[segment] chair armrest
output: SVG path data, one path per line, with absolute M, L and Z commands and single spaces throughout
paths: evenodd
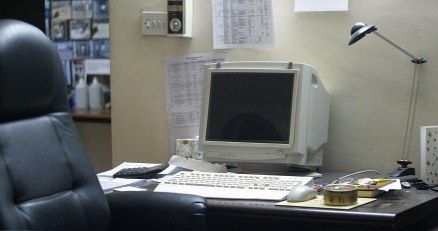
M 206 230 L 206 202 L 205 198 L 199 196 L 184 194 L 157 192 L 114 192 L 106 195 L 108 200 L 111 213 L 111 230 L 197 230 L 201 231 Z

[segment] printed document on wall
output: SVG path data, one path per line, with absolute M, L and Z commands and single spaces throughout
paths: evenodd
M 175 151 L 175 145 L 176 139 L 194 138 L 198 136 L 199 131 L 200 109 L 203 88 L 204 64 L 222 62 L 226 61 L 227 54 L 223 52 L 209 53 L 195 54 L 184 57 L 171 57 L 165 58 L 165 63 L 167 103 L 167 109 L 170 133 L 171 150 L 172 155 Z
M 298 12 L 304 12 L 323 11 L 348 11 L 348 0 L 295 0 L 295 11 Z
M 212 8 L 213 26 L 213 39 L 214 49 L 247 48 L 272 48 L 274 43 L 273 14 L 271 0 L 248 0 L 244 1 L 226 0 L 213 0 Z

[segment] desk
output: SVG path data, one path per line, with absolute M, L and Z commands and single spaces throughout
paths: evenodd
M 427 228 L 438 224 L 438 196 L 436 192 L 422 191 L 413 190 L 403 190 L 399 192 L 391 192 L 380 197 L 377 201 L 349 210 L 322 209 L 291 207 L 275 206 L 273 202 L 207 199 L 208 210 L 207 214 L 209 230 L 264 230 L 268 231 L 279 230 L 295 230 L 293 227 L 297 228 L 296 230 L 310 230 L 314 231 L 323 230 L 364 230 L 368 231 L 387 230 L 428 230 Z
M 314 231 L 325 230 L 362 230 L 366 231 L 389 230 L 413 230 L 417 231 L 424 230 L 431 230 L 428 228 L 438 226 L 438 193 L 431 191 L 425 191 L 414 189 L 406 189 L 402 190 L 390 192 L 379 196 L 376 201 L 348 210 L 323 209 L 275 206 L 275 202 L 259 201 L 208 199 L 207 202 L 208 207 L 207 214 L 207 218 L 209 230 L 263 230 L 267 231 L 282 230 L 310 230 Z
M 396 230 L 409 231 L 438 230 L 438 193 L 427 190 L 418 190 L 414 188 L 388 192 L 379 196 L 376 201 L 348 210 L 277 206 L 276 202 L 252 200 L 207 199 L 207 225 L 210 230 L 230 231 L 235 230 L 242 231 L 246 230 L 255 231 L 259 230 L 270 231 L 296 230 L 301 231 L 325 231 L 329 230 L 368 231 Z M 338 177 L 328 177 L 341 175 L 324 173 L 325 178 L 315 180 L 316 183 L 325 182 L 331 182 Z M 144 187 L 151 191 L 157 184 L 153 183 Z

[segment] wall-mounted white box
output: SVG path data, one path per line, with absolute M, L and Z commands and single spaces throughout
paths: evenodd
M 168 31 L 169 26 L 168 11 L 159 12 L 143 11 L 141 13 L 141 35 L 148 35 L 163 36 L 174 37 L 191 38 L 193 35 L 193 0 L 183 0 L 183 34 L 170 34 Z
M 149 12 L 143 11 L 141 14 L 141 33 L 144 35 L 162 35 L 166 36 L 167 34 L 167 12 Z

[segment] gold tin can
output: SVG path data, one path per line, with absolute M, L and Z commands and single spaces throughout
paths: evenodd
M 324 199 L 324 204 L 334 206 L 344 206 L 353 205 L 357 203 L 358 194 L 357 189 L 355 186 L 349 185 L 331 184 L 324 187 L 324 193 L 323 191 Z

